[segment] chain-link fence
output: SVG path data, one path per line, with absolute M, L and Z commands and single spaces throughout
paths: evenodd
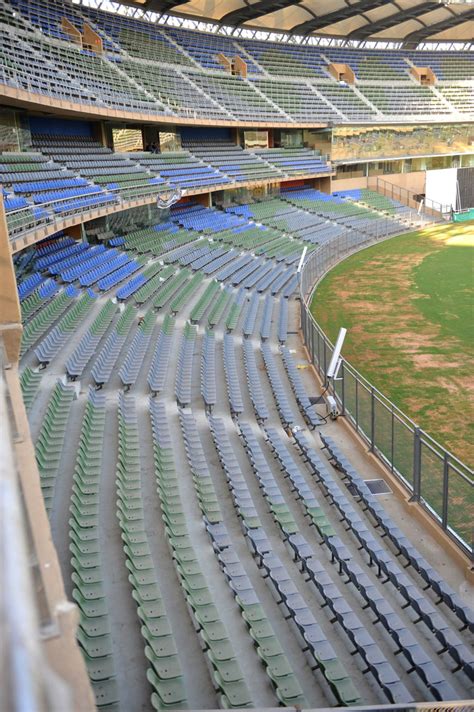
M 301 324 L 304 340 L 314 364 L 322 380 L 336 399 L 341 414 L 347 418 L 367 444 L 370 451 L 377 455 L 406 488 L 413 501 L 418 501 L 467 554 L 472 554 L 472 522 L 474 518 L 474 472 L 421 429 L 347 362 L 343 359 L 337 379 L 328 384 L 326 374 L 334 347 L 312 315 L 310 309 L 311 298 L 315 287 L 327 271 L 352 253 L 391 236 L 392 227 L 382 218 L 370 234 L 352 231 L 323 245 L 310 255 L 302 270 L 300 286 L 301 298 Z

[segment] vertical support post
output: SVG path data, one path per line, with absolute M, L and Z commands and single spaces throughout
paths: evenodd
M 374 389 L 375 388 L 371 387 L 371 434 L 370 451 L 374 453 L 375 445 L 375 396 Z
M 319 332 L 314 332 L 317 333 L 317 360 L 318 372 L 320 376 L 321 374 L 321 362 L 320 343 Z
M 342 359 L 341 366 L 341 407 L 342 405 L 341 415 L 345 415 L 345 373 L 344 362 Z
M 449 455 L 445 450 L 444 454 L 443 469 L 443 481 L 442 504 L 442 527 L 446 530 L 448 526 L 448 509 L 449 487 Z
M 419 502 L 421 494 L 421 437 L 419 428 L 414 428 L 414 446 L 413 469 L 413 494 L 411 498 L 411 501 Z
M 390 461 L 391 459 L 390 466 L 392 474 L 394 470 L 394 452 L 395 448 L 394 439 L 395 435 L 394 422 L 394 415 L 393 404 L 391 407 L 391 454 Z
M 325 386 L 327 382 L 326 378 L 327 364 L 327 347 L 326 340 L 323 336 L 323 343 L 324 347 L 323 352 L 323 369 L 325 376 Z
M 360 431 L 359 430 L 359 412 L 358 391 L 358 386 L 359 382 L 357 377 L 356 375 L 355 382 L 355 420 L 356 432 Z

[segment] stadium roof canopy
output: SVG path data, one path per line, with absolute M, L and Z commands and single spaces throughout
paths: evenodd
M 306 36 L 317 35 L 353 40 L 394 41 L 413 46 L 423 42 L 471 42 L 474 37 L 474 0 L 335 0 L 125 0 L 126 4 L 158 13 L 171 14 L 195 20 L 208 21 L 221 25 L 254 30 L 261 30 L 290 35 Z

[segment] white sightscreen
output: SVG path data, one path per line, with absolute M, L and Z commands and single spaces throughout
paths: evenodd
M 430 201 L 441 204 L 449 209 L 452 207 L 456 209 L 456 195 L 457 173 L 457 168 L 448 168 L 450 169 L 428 170 L 426 173 L 426 201 L 428 206 L 430 206 Z M 436 208 L 435 204 L 433 207 Z

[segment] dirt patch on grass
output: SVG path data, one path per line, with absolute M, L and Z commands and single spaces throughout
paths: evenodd
M 429 237 L 415 238 L 412 242 L 400 238 L 401 252 L 394 249 L 387 243 L 380 245 L 381 253 L 363 261 L 359 255 L 352 269 L 325 278 L 316 295 L 316 315 L 319 322 L 334 337 L 340 325 L 350 326 L 343 354 L 349 361 L 425 430 L 466 462 L 473 461 L 474 451 L 469 425 L 470 418 L 460 414 L 469 412 L 469 397 L 474 391 L 469 365 L 470 359 L 463 344 L 456 339 L 442 334 L 441 325 L 425 318 L 416 304 L 429 297 L 419 293 L 413 273 L 428 255 L 443 249 L 449 237 L 437 233 Z

